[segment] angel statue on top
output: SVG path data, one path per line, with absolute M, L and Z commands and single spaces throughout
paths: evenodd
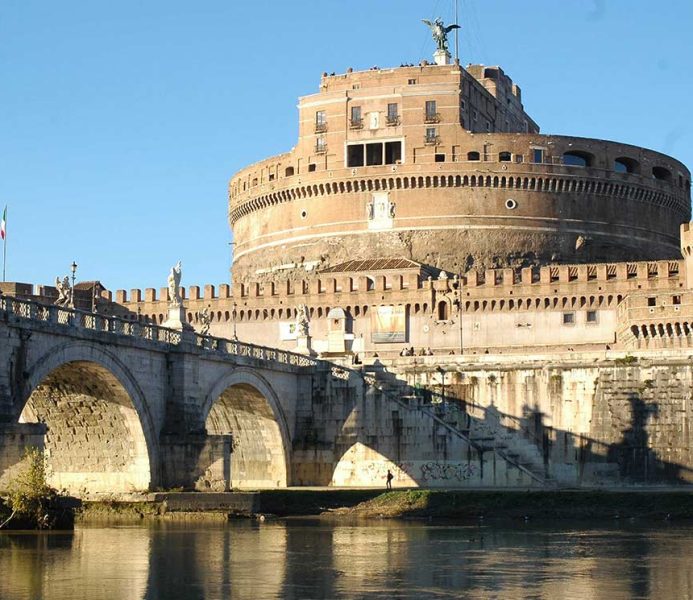
M 429 26 L 431 30 L 433 38 L 437 45 L 437 49 L 448 53 L 448 34 L 455 29 L 460 29 L 460 25 L 453 24 L 446 27 L 442 19 L 441 18 L 437 18 L 432 22 L 423 18 L 422 22 Z
M 182 306 L 182 300 L 180 292 L 180 285 L 182 274 L 182 265 L 180 259 L 175 266 L 171 268 L 168 278 L 169 306 Z

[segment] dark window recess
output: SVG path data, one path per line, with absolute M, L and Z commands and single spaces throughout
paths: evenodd
M 285 176 L 288 177 L 293 176 L 295 172 L 294 167 L 287 167 L 285 170 Z
M 652 174 L 655 179 L 667 181 L 671 181 L 672 175 L 670 171 L 663 167 L 659 167 L 657 166 L 652 168 Z
M 575 323 L 575 313 L 571 312 L 567 312 L 569 313 L 563 313 L 563 324 L 567 325 L 571 325 Z
M 311 162 L 308 166 L 308 172 L 312 172 L 316 171 L 316 164 L 312 163 Z
M 540 164 L 544 162 L 544 150 L 542 149 L 532 149 L 532 162 Z
M 383 164 L 383 146 L 380 142 L 376 144 L 366 144 L 366 166 L 374 166 Z
M 511 162 L 512 158 L 512 156 L 510 152 L 500 152 L 499 155 L 499 161 L 502 162 Z
M 647 301 L 648 303 L 648 307 L 655 307 L 656 305 L 656 297 L 648 297 Z
M 479 161 L 480 159 L 480 153 L 478 152 L 469 152 L 467 155 L 467 160 L 470 161 Z
M 435 162 L 445 162 L 445 158 L 446 158 L 445 154 L 442 154 L 438 153 L 440 154 L 435 154 Z
M 400 141 L 382 143 L 382 142 L 363 144 L 352 144 L 347 147 L 347 167 L 374 166 L 396 164 L 400 163 L 402 159 L 402 144 Z
M 401 162 L 402 154 L 401 155 L 402 150 L 401 149 L 402 143 L 398 141 L 396 142 L 385 142 L 385 164 L 397 164 Z
M 675 295 L 674 297 L 673 295 L 672 301 L 673 305 L 680 305 L 681 303 L 681 296 L 679 295 Z
M 589 323 L 597 323 L 597 312 L 595 311 L 587 311 L 586 316 L 586 322 Z
M 364 146 L 360 144 L 358 145 L 349 145 L 347 148 L 347 167 L 360 167 L 364 166 Z
M 620 157 L 614 160 L 614 171 L 621 173 L 639 173 L 639 164 L 636 160 L 626 157 Z
M 568 166 L 587 167 L 591 167 L 593 163 L 594 157 L 590 154 L 586 152 L 574 151 L 563 153 L 563 164 Z

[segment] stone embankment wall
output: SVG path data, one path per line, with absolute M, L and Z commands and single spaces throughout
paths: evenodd
M 476 361 L 436 360 L 424 365 L 428 359 L 398 359 L 387 367 L 404 380 L 428 387 L 441 395 L 443 388 L 440 367 L 444 370 L 446 398 L 462 406 L 475 420 L 496 422 L 504 429 L 516 431 L 540 450 L 548 477 L 560 483 L 575 485 L 614 485 L 634 483 L 693 483 L 693 454 L 690 419 L 693 415 L 693 368 L 690 355 L 681 351 L 663 351 L 657 357 L 643 353 L 587 353 L 559 359 L 549 356 L 518 358 L 491 356 Z

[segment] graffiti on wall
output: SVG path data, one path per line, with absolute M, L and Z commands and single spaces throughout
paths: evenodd
M 478 470 L 474 464 L 468 463 L 450 463 L 428 462 L 421 465 L 420 469 L 422 481 L 465 481 L 470 479 L 476 475 Z

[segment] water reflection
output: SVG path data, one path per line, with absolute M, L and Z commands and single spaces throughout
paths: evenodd
M 541 528 L 521 523 L 511 527 L 414 524 L 387 522 L 359 525 L 302 520 L 288 522 L 212 524 L 166 524 L 126 528 L 83 527 L 70 534 L 0 534 L 0 597 L 4 600 L 44 599 L 49 600 L 215 599 L 224 598 L 413 598 L 430 597 L 586 599 L 653 598 L 693 598 L 693 558 L 688 551 L 693 540 L 693 528 L 668 526 L 648 528 L 629 523 L 621 526 L 593 528 Z

